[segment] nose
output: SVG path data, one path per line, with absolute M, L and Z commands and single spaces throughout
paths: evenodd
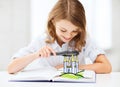
M 67 33 L 66 36 L 66 38 L 71 38 L 72 36 L 72 34 L 71 33 Z

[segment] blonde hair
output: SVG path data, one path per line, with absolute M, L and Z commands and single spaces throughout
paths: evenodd
M 69 21 L 75 25 L 76 26 L 80 28 L 80 32 L 78 32 L 78 34 L 70 41 L 69 46 L 72 42 L 76 42 L 74 44 L 75 49 L 78 49 L 76 50 L 81 51 L 82 47 L 85 46 L 86 40 L 85 42 L 86 36 L 86 22 L 85 11 L 83 5 L 77 0 L 58 0 L 58 1 L 51 11 L 48 18 L 47 27 L 47 32 L 49 36 L 49 39 L 45 41 L 48 43 L 52 43 L 56 40 L 57 40 L 56 32 L 55 29 L 54 22 L 64 19 Z

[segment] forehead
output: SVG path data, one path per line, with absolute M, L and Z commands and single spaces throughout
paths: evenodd
M 55 23 L 56 27 L 61 27 L 62 28 L 74 30 L 78 29 L 79 28 L 70 22 L 71 21 L 65 20 L 62 20 L 58 21 Z

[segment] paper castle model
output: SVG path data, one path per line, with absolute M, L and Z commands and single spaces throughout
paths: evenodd
M 79 62 L 77 54 L 76 55 L 72 54 L 71 53 L 71 57 L 70 55 L 68 56 L 64 56 L 63 67 L 64 65 L 63 69 L 63 73 L 70 73 L 75 74 L 79 72 Z
M 64 56 L 63 65 L 63 73 L 70 73 L 75 74 L 79 72 L 79 63 L 78 56 L 79 52 L 77 51 L 65 51 L 61 52 L 56 52 L 56 55 L 60 55 Z M 52 55 L 53 55 L 53 54 L 52 53 Z

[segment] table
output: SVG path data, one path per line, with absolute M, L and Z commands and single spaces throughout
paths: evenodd
M 96 83 L 63 83 L 49 82 L 8 82 L 9 73 L 8 75 L 7 71 L 0 71 L 0 86 L 3 87 L 120 87 L 120 72 L 113 72 L 109 74 L 97 74 L 96 77 Z

